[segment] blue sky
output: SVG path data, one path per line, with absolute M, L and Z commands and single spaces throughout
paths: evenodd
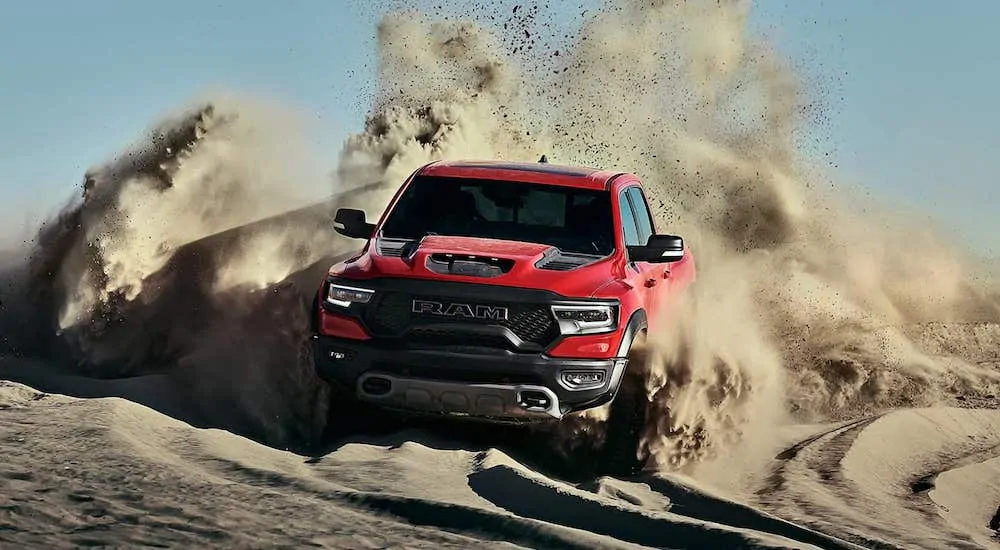
M 126 145 L 160 115 L 213 86 L 269 95 L 295 104 L 315 122 L 317 144 L 329 153 L 331 168 L 344 135 L 361 128 L 371 76 L 376 12 L 363 1 L 314 0 L 205 2 L 181 0 L 166 3 L 96 0 L 81 2 L 38 0 L 9 2 L 0 21 L 0 139 L 0 214 L 8 223 L 43 213 L 76 192 L 84 171 Z M 874 196 L 931 213 L 969 245 L 986 254 L 1000 256 L 1000 193 L 996 174 L 1000 168 L 1000 114 L 995 100 L 1000 83 L 1000 48 L 991 37 L 1000 9 L 996 0 L 968 0 L 952 4 L 898 0 L 756 0 L 753 9 L 753 25 L 772 36 L 778 48 L 804 70 L 807 82 L 824 88 L 831 121 L 819 133 L 842 176 L 869 189 Z M 567 12 L 575 12 L 580 2 L 567 2 Z

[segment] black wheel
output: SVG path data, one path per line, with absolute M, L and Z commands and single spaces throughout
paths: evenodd
M 397 416 L 374 405 L 361 401 L 356 397 L 355 388 L 329 381 L 328 403 L 322 438 L 323 443 L 326 444 L 357 435 L 381 435 L 399 427 L 400 420 Z M 318 295 L 313 297 L 310 309 L 311 328 L 314 335 L 319 332 L 318 320 L 320 303 Z
M 339 384 L 330 383 L 329 390 L 328 406 L 323 441 L 330 442 L 355 434 L 359 414 L 362 404 L 349 389 Z
M 362 401 L 357 398 L 353 388 L 349 388 L 338 384 L 330 384 L 331 389 L 325 429 L 323 439 L 328 443 L 350 437 L 357 436 L 375 436 L 384 435 L 400 429 L 403 419 L 392 412 Z
M 616 395 L 611 403 L 608 419 L 605 424 L 605 439 L 601 447 L 597 458 L 599 475 L 630 476 L 641 472 L 648 459 L 648 451 L 642 443 L 643 432 L 646 424 L 649 401 L 645 390 L 646 364 L 645 334 L 643 331 L 634 341 L 630 350 L 628 364 Z

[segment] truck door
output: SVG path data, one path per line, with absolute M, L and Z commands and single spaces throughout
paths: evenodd
M 631 186 L 622 190 L 618 197 L 625 242 L 627 246 L 645 245 L 654 230 L 653 220 L 643 193 L 640 187 Z M 630 272 L 629 282 L 637 289 L 642 297 L 650 329 L 656 322 L 655 318 L 658 312 L 656 296 L 662 293 L 661 286 L 665 286 L 669 281 L 664 278 L 665 265 L 647 262 L 629 262 L 627 268 Z

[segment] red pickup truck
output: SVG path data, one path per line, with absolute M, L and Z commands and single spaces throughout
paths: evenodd
M 363 211 L 343 208 L 336 213 L 337 232 L 366 242 L 357 254 L 331 267 L 315 298 L 313 346 L 317 374 L 340 391 L 341 396 L 400 413 L 445 415 L 489 422 L 559 422 L 567 416 L 603 406 L 609 408 L 599 462 L 606 473 L 634 473 L 645 462 L 640 443 L 646 408 L 643 361 L 630 361 L 630 353 L 656 327 L 663 304 L 675 293 L 682 292 L 695 278 L 695 260 L 679 236 L 658 233 L 641 182 L 635 174 L 550 164 L 543 158 L 540 162 L 474 161 L 435 161 L 416 170 L 400 187 L 377 223 L 369 223 Z

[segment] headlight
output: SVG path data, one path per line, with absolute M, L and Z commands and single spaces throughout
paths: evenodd
M 561 334 L 568 335 L 578 335 L 611 332 L 617 327 L 617 308 L 610 305 L 553 305 L 551 309 L 558 323 Z
M 373 290 L 342 285 L 331 283 L 328 287 L 326 299 L 327 302 L 340 307 L 347 308 L 353 303 L 368 303 L 374 294 Z

